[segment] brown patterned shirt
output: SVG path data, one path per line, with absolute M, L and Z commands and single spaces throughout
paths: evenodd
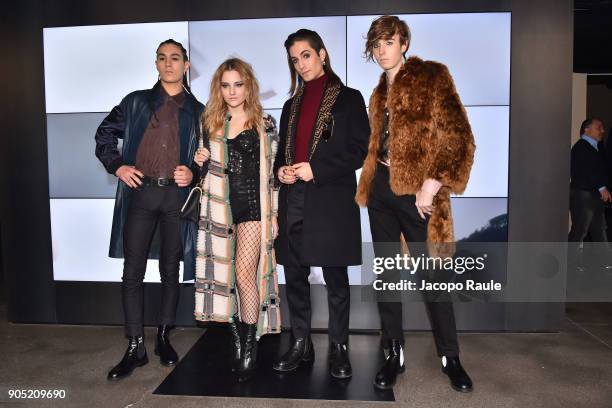
M 179 110 L 183 105 L 185 98 L 184 91 L 171 97 L 161 85 L 160 90 L 163 101 L 161 105 L 153 114 L 145 131 L 137 152 L 135 167 L 147 176 L 157 178 L 173 178 L 174 168 L 179 165 Z

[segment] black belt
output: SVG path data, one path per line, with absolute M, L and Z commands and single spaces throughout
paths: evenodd
M 142 185 L 145 186 L 154 186 L 163 187 L 176 186 L 175 181 L 173 178 L 153 178 L 151 177 L 145 176 L 141 179 L 142 181 Z

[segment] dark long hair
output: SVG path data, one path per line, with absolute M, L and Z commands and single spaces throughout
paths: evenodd
M 289 35 L 284 43 L 287 54 L 287 59 L 291 76 L 291 86 L 289 92 L 290 95 L 294 95 L 298 87 L 301 86 L 303 81 L 297 72 L 292 62 L 289 52 L 290 47 L 297 41 L 307 41 L 311 48 L 313 48 L 318 54 L 322 48 L 326 51 L 326 55 L 323 67 L 325 72 L 328 76 L 328 84 L 330 85 L 341 82 L 340 78 L 336 75 L 331 66 L 329 52 L 325 46 L 323 41 L 317 32 L 306 29 L 301 29 Z
M 164 45 L 170 44 L 177 46 L 181 50 L 184 61 L 189 61 L 189 57 L 186 50 L 181 43 L 176 41 L 173 39 L 167 39 L 159 44 L 156 51 L 156 56 L 160 48 Z M 190 87 L 188 83 L 187 73 L 184 73 L 183 78 L 182 84 L 186 91 L 190 94 L 192 93 Z M 158 80 L 157 84 L 160 84 L 160 80 Z

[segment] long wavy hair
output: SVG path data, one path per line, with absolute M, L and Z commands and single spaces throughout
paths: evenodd
M 211 81 L 209 97 L 203 117 L 204 128 L 211 134 L 216 131 L 222 128 L 225 117 L 228 111 L 228 107 L 223 98 L 221 88 L 221 81 L 223 73 L 227 71 L 234 71 L 238 72 L 245 87 L 246 95 L 245 94 L 244 110 L 247 118 L 245 124 L 245 129 L 256 128 L 259 132 L 263 127 L 263 109 L 259 99 L 259 86 L 253 70 L 250 64 L 238 58 L 232 58 L 226 60 L 218 67 L 213 76 Z

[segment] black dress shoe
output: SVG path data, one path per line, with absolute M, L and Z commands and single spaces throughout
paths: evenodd
M 112 381 L 124 378 L 130 375 L 136 367 L 142 366 L 148 363 L 148 358 L 144 344 L 144 340 L 142 336 L 138 336 L 136 337 L 129 337 L 128 347 L 120 363 L 115 366 L 107 375 L 107 379 Z
M 240 382 L 248 380 L 252 375 L 256 368 L 257 346 L 257 340 L 256 336 L 257 326 L 256 324 L 245 324 L 246 331 L 244 343 L 244 348 L 237 369 L 239 383 Z
M 448 375 L 450 380 L 451 386 L 454 390 L 461 392 L 471 392 L 473 387 L 471 379 L 463 368 L 460 362 L 459 357 L 445 357 L 446 361 L 446 367 L 443 363 L 442 372 Z
M 241 336 L 241 323 L 238 317 L 234 316 L 233 322 L 229 325 L 231 337 L 232 350 L 231 363 L 231 370 L 235 371 L 240 363 L 242 349 Z
M 173 326 L 161 325 L 163 326 L 158 326 L 158 330 L 156 339 L 155 354 L 159 356 L 161 364 L 167 366 L 171 366 L 175 365 L 178 361 L 178 356 L 176 352 L 170 343 L 168 335 Z
M 330 365 L 330 373 L 332 377 L 339 379 L 344 379 L 352 377 L 352 369 L 349 358 L 348 353 L 348 349 L 347 344 L 340 344 L 332 342 L 330 346 L 330 355 L 329 359 Z
M 405 367 L 403 359 L 403 351 L 400 339 L 391 339 L 388 344 L 389 348 L 389 353 L 384 364 L 376 375 L 374 382 L 374 387 L 381 389 L 390 389 L 395 385 L 396 381 L 397 375 L 405 371 Z
M 292 371 L 298 368 L 299 364 L 312 364 L 314 361 L 314 349 L 310 337 L 306 337 L 304 338 L 296 338 L 290 349 L 273 364 L 273 369 L 282 372 Z

